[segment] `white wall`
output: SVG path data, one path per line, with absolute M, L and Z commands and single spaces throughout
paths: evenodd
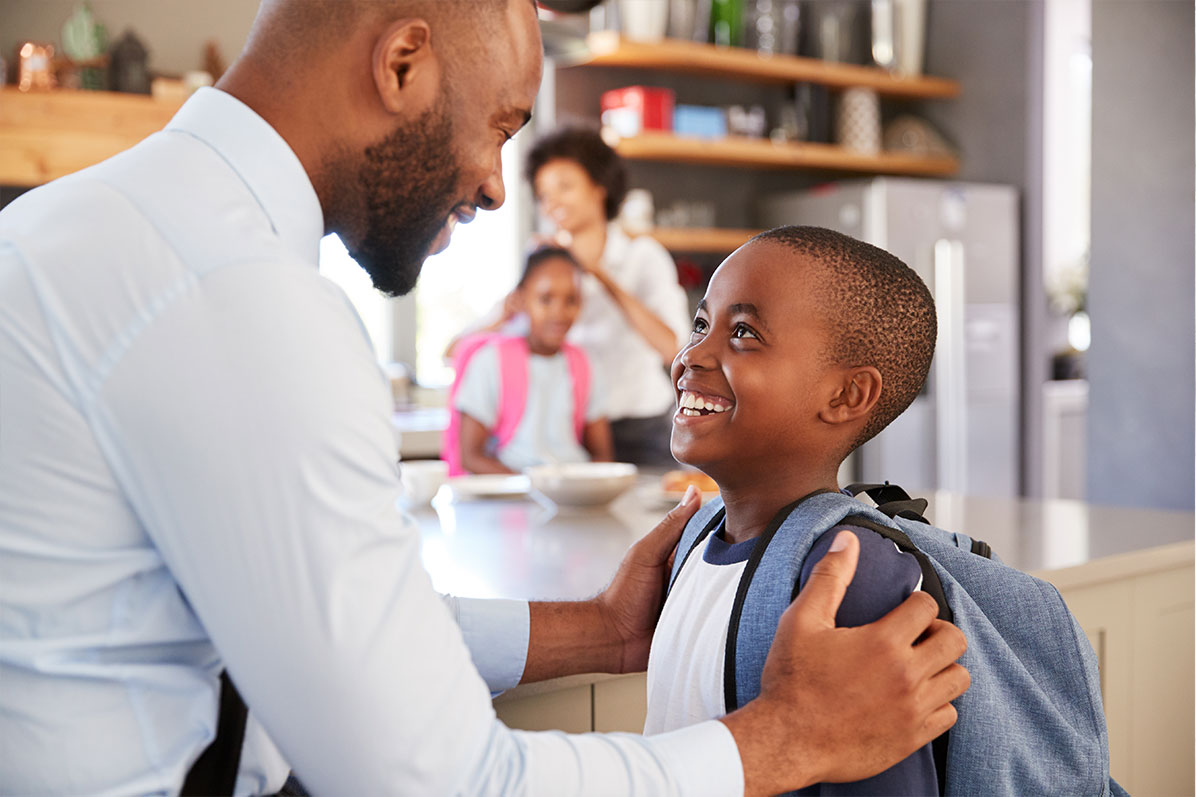
M 1088 501 L 1097 503 L 1184 509 L 1193 508 L 1194 450 L 1193 393 L 1196 380 L 1194 305 L 1194 189 L 1194 14 L 1192 0 L 1095 0 L 1093 4 L 1092 249 L 1089 303 L 1093 341 L 1089 352 Z

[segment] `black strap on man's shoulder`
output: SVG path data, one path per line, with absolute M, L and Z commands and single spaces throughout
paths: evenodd
M 221 675 L 221 692 L 216 737 L 195 762 L 188 773 L 181 790 L 182 797 L 226 795 L 233 795 L 238 772 L 248 713 L 248 709 L 229 677 L 226 670 Z

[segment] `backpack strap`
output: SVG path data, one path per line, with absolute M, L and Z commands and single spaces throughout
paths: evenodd
M 725 508 L 720 497 L 712 499 L 700 508 L 687 524 L 678 543 L 666 594 L 666 598 L 688 557 L 707 536 L 722 523 L 725 516 Z
M 455 400 L 468 363 L 483 346 L 499 338 L 495 333 L 482 333 L 469 336 L 460 341 L 455 348 L 452 359 L 452 367 L 454 371 L 454 377 L 448 392 L 447 406 L 449 410 L 449 423 L 442 437 L 441 458 L 448 463 L 450 476 L 457 476 L 466 473 L 461 463 L 461 456 L 459 439 L 460 433 L 460 414 L 455 408 Z
M 854 497 L 864 492 L 876 503 L 878 511 L 891 518 L 900 516 L 930 525 L 924 515 L 928 506 L 927 500 L 922 498 L 914 499 L 902 488 L 886 481 L 882 484 L 872 483 L 853 483 L 844 489 Z
M 865 517 L 853 515 L 843 519 L 843 525 L 857 526 L 871 530 L 891 541 L 903 552 L 913 555 L 917 561 L 922 573 L 921 590 L 931 595 L 939 606 L 938 619 L 954 623 L 954 615 L 947 602 L 942 582 L 929 559 L 910 539 L 904 532 L 899 529 L 883 525 Z M 932 741 L 932 755 L 935 765 L 940 794 L 946 794 L 946 779 L 950 731 L 948 730 Z M 794 585 L 794 594 L 798 592 L 798 585 Z
M 591 386 L 591 374 L 588 359 L 582 349 L 571 344 L 565 343 L 562 348 L 568 364 L 573 386 L 574 410 L 574 426 L 576 435 L 579 442 L 583 441 L 586 422 L 586 412 Z
M 522 418 L 526 403 L 528 386 L 528 365 L 530 353 L 526 339 L 522 337 L 506 337 L 500 339 L 497 344 L 499 360 L 500 380 L 499 403 L 494 432 L 499 449 L 503 448 L 513 437 Z
M 884 525 L 862 515 L 850 515 L 841 520 L 841 525 L 850 525 L 868 529 L 890 540 L 903 552 L 913 555 L 919 566 L 922 574 L 921 590 L 931 595 L 939 606 L 938 619 L 953 623 L 954 619 L 951 609 L 947 603 L 941 580 L 929 559 L 912 541 L 905 532 L 897 528 Z M 793 595 L 795 598 L 800 585 L 795 584 Z
M 923 498 L 912 499 L 902 487 L 886 482 L 882 484 L 872 483 L 857 483 L 846 486 L 845 490 L 853 496 L 865 493 L 877 504 L 877 510 L 891 518 L 903 518 L 930 525 L 925 515 L 929 503 Z M 956 531 L 953 535 L 956 545 L 984 558 L 993 559 L 993 551 L 987 542 L 969 537 Z

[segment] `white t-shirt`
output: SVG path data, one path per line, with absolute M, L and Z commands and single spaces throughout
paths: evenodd
M 567 341 L 583 348 L 589 357 L 592 371 L 605 390 L 603 401 L 607 416 L 612 420 L 655 417 L 669 411 L 675 403 L 675 395 L 667 371 L 658 354 L 633 327 L 597 277 L 585 273 L 582 282 L 582 307 L 577 320 L 567 335 Z M 629 237 L 612 221 L 607 227 L 607 238 L 601 263 L 613 280 L 658 316 L 673 332 L 679 347 L 688 337 L 692 321 L 687 296 L 679 284 L 673 259 L 661 244 L 649 236 Z M 527 330 L 526 318 L 519 317 L 503 328 L 504 334 L 523 335 Z M 486 317 L 492 322 L 502 316 L 501 300 Z
M 726 713 L 723 686 L 724 662 L 729 618 L 741 576 L 756 539 L 730 545 L 713 533 L 686 560 L 671 590 L 654 634 L 647 671 L 647 710 L 644 734 L 653 735 L 722 716 Z
M 659 355 L 633 327 L 608 292 L 594 276 L 586 275 L 583 280 L 583 302 L 580 316 L 567 336 L 569 341 L 584 348 L 607 393 L 605 401 L 611 419 L 653 417 L 668 411 L 675 402 L 674 390 Z M 660 243 L 648 236 L 629 238 L 616 223 L 609 226 L 601 263 L 613 280 L 658 316 L 673 332 L 679 345 L 688 337 L 691 321 L 686 294 L 679 284 L 673 259 Z
M 538 464 L 582 462 L 590 460 L 589 454 L 577 439 L 574 423 L 574 388 L 568 361 L 563 353 L 550 356 L 529 355 L 527 400 L 519 423 L 509 443 L 495 453 L 504 465 L 516 471 Z M 454 404 L 454 409 L 469 415 L 492 431 L 497 423 L 501 378 L 497 345 L 485 345 L 470 358 L 460 382 Z M 603 417 L 601 396 L 603 392 L 592 376 L 585 416 L 587 423 Z

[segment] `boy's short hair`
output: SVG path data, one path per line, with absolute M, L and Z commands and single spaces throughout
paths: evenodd
M 615 219 L 627 192 L 627 169 L 623 160 L 601 137 L 597 131 L 581 127 L 565 127 L 537 140 L 528 156 L 525 172 L 528 181 L 534 185 L 535 178 L 540 169 L 550 161 L 560 159 L 576 162 L 583 168 L 594 183 L 605 190 L 604 212 L 607 220 Z
M 525 285 L 531 275 L 537 267 L 548 260 L 559 259 L 566 261 L 579 271 L 583 271 L 582 267 L 575 257 L 568 249 L 554 245 L 548 244 L 536 247 L 528 255 L 521 275 L 516 287 L 521 288 Z
M 782 244 L 812 260 L 817 270 L 812 292 L 826 309 L 830 339 L 826 356 L 837 366 L 874 366 L 882 376 L 882 393 L 862 432 L 844 455 L 874 437 L 910 405 L 921 389 L 928 374 L 935 347 L 938 326 L 934 301 L 924 282 L 913 270 L 892 253 L 832 230 L 807 226 L 783 226 L 756 235 L 751 241 L 767 241 Z

